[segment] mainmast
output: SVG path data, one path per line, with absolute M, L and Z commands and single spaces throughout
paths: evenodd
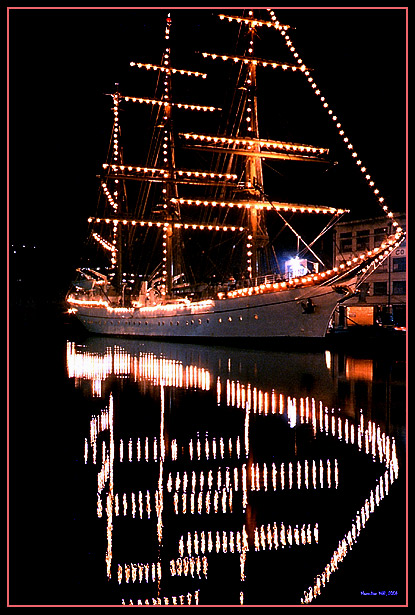
M 256 156 L 247 157 L 245 164 L 245 186 L 250 200 L 263 201 L 263 185 L 262 159 L 260 155 L 257 95 L 256 62 L 249 61 L 245 85 L 247 94 L 245 111 L 246 115 L 245 120 L 248 136 L 253 137 L 257 140 L 251 147 Z M 265 225 L 264 210 L 253 207 L 249 207 L 248 213 L 247 256 L 247 268 L 249 278 L 256 278 L 260 274 L 259 259 L 260 250 L 265 248 L 269 240 Z M 254 22 L 249 21 L 249 38 L 248 59 L 253 58 L 254 44 L 254 38 L 256 31 Z M 252 16 L 252 10 L 248 13 Z
M 172 108 L 172 71 L 170 51 L 170 47 L 168 45 L 165 50 L 163 58 L 164 74 L 164 93 L 163 97 L 164 105 L 164 114 L 163 119 L 164 123 L 162 152 L 163 160 L 162 166 L 166 169 L 168 178 L 163 189 L 164 203 L 165 210 L 167 215 L 166 220 L 169 224 L 164 227 L 163 236 L 163 261 L 162 265 L 163 269 L 162 273 L 165 279 L 165 285 L 162 291 L 165 295 L 172 296 L 174 275 L 175 275 L 174 267 L 176 260 L 178 235 L 180 231 L 173 226 L 174 218 L 179 219 L 180 215 L 178 207 L 174 202 L 178 195 L 177 186 L 175 182 L 175 152 L 173 131 Z M 165 37 L 166 43 L 170 38 L 170 31 L 171 19 L 169 14 L 166 20 Z

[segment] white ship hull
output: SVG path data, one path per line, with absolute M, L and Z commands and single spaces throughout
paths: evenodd
M 70 299 L 71 307 L 80 321 L 89 332 L 100 335 L 106 335 L 153 338 L 184 338 L 212 340 L 221 339 L 253 339 L 300 338 L 321 339 L 325 337 L 328 327 L 337 304 L 344 296 L 330 286 L 319 286 L 308 288 L 297 288 L 248 296 L 201 301 L 130 308 L 116 308 L 103 304 L 99 305 Z M 311 300 L 312 306 L 307 309 L 306 304 L 307 300 Z

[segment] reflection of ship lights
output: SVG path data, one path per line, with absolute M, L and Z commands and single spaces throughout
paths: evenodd
M 336 458 L 287 459 L 280 463 L 253 460 L 250 433 L 252 420 L 273 421 L 272 417 L 283 418 L 290 429 L 309 425 L 313 434 L 334 438 L 350 446 L 383 466 L 375 486 L 353 514 L 351 524 L 301 600 L 306 605 L 318 596 L 365 529 L 376 508 L 389 493 L 391 485 L 398 477 L 398 463 L 395 441 L 373 421 L 367 421 L 362 411 L 355 422 L 313 398 L 296 398 L 235 380 L 214 375 L 206 369 L 151 353 L 140 353 L 135 356 L 116 346 L 98 354 L 68 343 L 68 373 L 76 380 L 102 381 L 114 374 L 120 379 L 130 374 L 135 382 L 145 382 L 160 389 L 160 435 L 114 438 L 114 402 L 111 395 L 108 406 L 90 420 L 89 436 L 84 443 L 84 461 L 97 465 L 97 516 L 106 519 L 107 550 L 106 563 L 108 579 L 114 576 L 120 584 L 160 583 L 161 561 L 146 562 L 113 562 L 113 525 L 117 518 L 133 520 L 137 523 L 153 520 L 157 522 L 157 539 L 160 545 L 163 538 L 163 512 L 166 507 L 175 515 L 189 519 L 204 514 L 220 519 L 227 515 L 234 519 L 237 527 L 221 531 L 195 530 L 178 538 L 177 552 L 170 555 L 168 568 L 171 576 L 207 580 L 209 558 L 215 554 L 239 553 L 241 582 L 246 582 L 245 562 L 247 553 L 308 546 L 319 543 L 319 525 L 306 519 L 291 524 L 287 519 L 250 526 L 238 526 L 236 511 L 247 511 L 252 495 L 315 491 L 338 489 L 341 482 L 341 462 Z M 208 392 L 215 376 L 216 390 L 212 390 L 217 405 L 238 409 L 245 415 L 240 434 L 227 437 L 208 433 L 190 435 L 187 441 L 165 440 L 164 423 L 165 387 L 196 388 Z M 159 468 L 157 485 L 149 488 L 118 492 L 114 487 L 114 466 L 118 463 Z M 182 595 L 162 598 L 162 604 L 198 604 L 199 591 Z M 189 463 L 200 461 L 208 464 L 223 463 L 219 466 L 184 469 L 183 461 Z M 146 600 L 135 600 L 135 604 L 160 604 L 160 597 Z M 164 462 L 169 462 L 169 471 L 164 470 Z M 240 600 L 243 605 L 244 592 L 240 592 Z

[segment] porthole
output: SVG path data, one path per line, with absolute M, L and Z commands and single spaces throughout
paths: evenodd
M 202 324 L 202 320 L 199 318 L 198 320 L 198 324 Z
M 221 323 L 222 323 L 222 318 L 218 318 L 218 322 Z
M 257 314 L 255 314 L 254 317 L 254 319 L 258 319 L 259 318 Z
M 239 316 L 239 320 L 242 321 L 243 319 L 243 317 L 241 316 Z
M 228 318 L 229 323 L 230 322 L 232 322 L 232 318 L 230 315 Z
M 206 323 L 209 324 L 210 320 L 208 319 L 210 318 L 206 319 Z

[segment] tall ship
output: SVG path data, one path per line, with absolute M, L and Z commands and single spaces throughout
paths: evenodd
M 131 68 L 154 80 L 151 93 L 123 92 L 120 83 L 109 96 L 113 117 L 108 155 L 100 170 L 98 204 L 95 213 L 89 217 L 88 257 L 66 297 L 69 309 L 91 334 L 207 341 L 324 339 L 334 326 L 341 303 L 354 296 L 367 278 L 404 239 L 405 233 L 386 204 L 315 81 L 312 68 L 306 66 L 293 44 L 290 25 L 281 23 L 271 9 L 217 14 L 218 33 L 230 47 L 230 35 L 237 34 L 237 42 L 229 55 L 213 49 L 198 51 L 197 58 L 207 69 L 218 72 L 218 85 L 204 72 L 183 67 L 174 61 L 174 25 L 170 14 L 166 15 L 163 52 L 159 63 L 131 61 Z M 277 174 L 279 165 L 290 165 L 305 169 L 324 168 L 332 163 L 327 146 L 260 137 L 271 134 L 275 126 L 262 126 L 261 90 L 265 87 L 265 102 L 277 105 L 285 92 L 276 93 L 272 74 L 281 73 L 290 88 L 293 79 L 303 80 L 316 96 L 387 219 L 389 230 L 379 247 L 362 250 L 335 267 L 316 252 L 324 237 L 351 210 L 308 200 L 291 202 L 284 192 L 272 196 L 264 183 L 270 167 Z M 272 49 L 280 43 L 293 61 L 261 58 L 255 49 L 263 33 L 276 39 Z M 277 258 L 279 233 L 276 223 L 293 236 L 297 250 L 282 268 Z M 324 225 L 310 241 L 294 228 L 294 218 L 324 220 Z M 138 124 L 126 117 L 138 109 L 143 111 Z M 135 143 L 141 160 L 130 158 Z M 221 107 L 210 104 L 217 94 Z M 143 138 L 148 135 L 148 146 L 142 147 Z M 211 37 L 214 45 L 219 45 L 216 35 Z M 188 121 L 188 132 L 180 127 Z M 231 89 L 230 75 L 236 79 Z M 90 247 L 98 249 L 93 257 Z

